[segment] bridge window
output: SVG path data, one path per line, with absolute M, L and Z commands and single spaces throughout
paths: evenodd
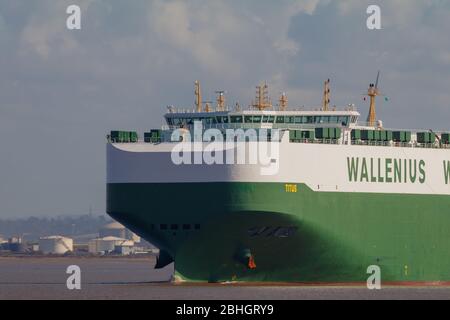
M 183 230 L 190 230 L 191 229 L 191 225 L 189 224 L 183 224 Z
M 270 116 L 264 115 L 266 116 L 263 116 L 262 122 L 265 123 L 273 123 L 275 119 L 275 117 L 274 116 Z
M 285 121 L 284 116 L 277 116 L 276 119 L 276 123 L 285 123 Z
M 242 123 L 243 121 L 243 117 L 241 116 L 231 116 L 231 122 L 234 123 Z
M 183 123 L 182 119 L 178 118 L 173 118 L 173 125 L 177 126 L 181 126 Z
M 226 116 L 218 116 L 215 118 L 217 123 L 228 123 L 228 117 Z
M 349 117 L 347 116 L 340 116 L 338 121 L 339 121 L 340 124 L 344 126 L 347 126 L 349 121 Z
M 178 230 L 178 225 L 176 224 L 171 224 L 171 230 Z
M 261 123 L 262 117 L 260 116 L 253 116 L 253 123 Z
M 167 230 L 167 224 L 160 224 L 160 230 Z
M 290 116 L 286 117 L 286 123 L 295 123 L 295 117 L 293 116 Z
M 215 124 L 216 122 L 216 118 L 214 117 L 206 117 L 208 118 L 203 118 L 203 123 L 206 124 Z
M 200 230 L 200 224 L 195 224 L 195 227 L 194 225 L 195 230 Z

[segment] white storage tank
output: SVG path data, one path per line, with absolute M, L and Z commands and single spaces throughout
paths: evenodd
M 99 231 L 99 237 L 102 238 L 109 237 L 126 238 L 126 229 L 124 226 L 117 222 L 112 222 L 102 227 Z
M 73 240 L 69 238 L 61 236 L 51 236 L 47 237 L 43 237 L 39 239 L 39 249 L 42 253 L 47 254 L 64 254 L 70 251 L 73 251 Z
M 111 222 L 99 229 L 99 238 L 101 238 L 110 237 L 110 236 L 124 239 L 131 240 L 134 242 L 140 242 L 140 237 L 135 234 L 121 224 L 117 222 Z

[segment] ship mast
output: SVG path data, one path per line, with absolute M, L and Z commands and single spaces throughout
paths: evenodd
M 256 98 L 252 105 L 254 107 L 261 111 L 265 109 L 273 107 L 272 106 L 272 105 L 269 98 L 268 91 L 268 86 L 266 82 L 264 85 L 260 85 L 256 87 L 257 91 L 256 92 Z
M 205 104 L 205 109 L 204 111 L 208 113 L 211 112 L 212 112 L 212 108 L 211 107 L 212 101 L 206 101 Z
M 325 111 L 329 111 L 330 95 L 330 86 L 329 88 L 330 83 L 330 79 L 327 79 L 324 83 L 323 101 L 322 106 L 322 110 Z
M 280 97 L 279 102 L 279 107 L 280 111 L 284 111 L 286 110 L 288 105 L 288 101 L 286 93 L 283 92 Z
M 202 103 L 201 90 L 199 81 L 195 81 L 195 101 L 196 111 L 198 112 L 202 112 Z
M 225 97 L 224 95 L 225 91 L 216 91 L 217 97 L 217 111 L 224 111 L 225 109 Z
M 376 82 L 375 84 L 371 83 L 369 86 L 367 94 L 370 98 L 370 105 L 369 112 L 367 120 L 368 125 L 371 126 L 375 126 L 376 118 L 376 97 L 381 94 L 380 93 L 378 89 L 379 78 L 380 72 L 378 71 Z

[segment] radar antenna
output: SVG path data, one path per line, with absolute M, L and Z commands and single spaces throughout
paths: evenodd
M 272 106 L 268 93 L 268 86 L 266 82 L 264 85 L 260 85 L 256 87 L 257 91 L 256 92 L 256 97 L 255 101 L 252 102 L 252 106 L 257 109 L 261 111 L 268 108 L 271 108 Z
M 330 95 L 330 79 L 327 79 L 324 83 L 323 101 L 322 106 L 322 110 L 325 111 L 329 111 Z
M 224 97 L 225 91 L 217 91 L 215 92 L 218 96 L 217 97 L 217 111 L 224 111 L 225 109 L 225 95 Z
M 202 112 L 202 103 L 201 90 L 199 81 L 195 81 L 195 101 L 196 111 L 198 112 Z
M 205 104 L 205 108 L 204 111 L 210 113 L 208 112 L 212 112 L 212 107 L 211 109 L 212 101 L 205 101 L 204 104 Z
M 367 94 L 370 98 L 370 105 L 369 112 L 367 120 L 368 126 L 375 126 L 376 122 L 376 97 L 380 95 L 381 95 L 379 90 L 378 88 L 380 72 L 379 70 L 378 72 L 375 84 L 371 83 L 368 89 Z
M 288 100 L 287 96 L 285 92 L 282 92 L 279 101 L 279 107 L 280 111 L 285 111 L 287 109 L 288 105 Z

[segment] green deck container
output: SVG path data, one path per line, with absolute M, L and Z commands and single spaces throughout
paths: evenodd
M 133 131 L 131 132 L 130 133 L 130 142 L 134 143 L 138 142 L 138 136 L 137 132 Z
M 386 141 L 392 141 L 393 139 L 393 135 L 392 131 L 386 131 Z
M 162 130 L 156 129 L 152 129 L 154 130 L 150 130 L 150 132 L 145 132 L 144 135 L 144 141 L 147 143 L 157 143 L 161 142 L 162 136 Z
M 111 141 L 115 143 L 125 143 L 130 142 L 130 132 L 126 131 L 122 131 L 114 130 L 115 131 L 111 131 L 110 138 L 111 136 Z
M 289 137 L 290 141 L 295 141 L 297 138 L 297 130 L 289 130 Z
M 149 132 L 151 132 L 151 142 L 156 143 L 157 143 L 161 142 L 162 136 L 162 130 L 158 129 L 153 129 Z
M 110 138 L 112 142 L 119 142 L 119 131 L 111 131 L 110 134 Z
M 149 143 L 151 142 L 151 133 L 149 132 L 145 132 L 144 135 L 144 142 Z
M 380 130 L 375 130 L 373 136 L 374 134 L 374 138 L 373 140 L 377 141 L 381 141 L 382 139 L 382 134 Z
M 339 139 L 341 138 L 341 134 L 342 132 L 341 128 L 334 128 L 334 137 L 335 139 Z
M 316 128 L 315 131 L 315 136 L 319 139 L 329 139 L 330 137 L 330 132 L 329 128 Z
M 450 133 L 442 133 L 441 136 L 441 142 L 445 144 L 449 144 L 450 142 Z
M 372 130 L 361 130 L 361 139 L 366 141 L 370 141 L 374 140 L 374 131 Z
M 302 139 L 306 139 L 310 140 L 315 138 L 315 132 L 310 130 L 304 130 L 306 131 L 302 131 L 301 134 Z
M 411 140 L 411 132 L 409 131 L 405 131 L 404 134 L 404 142 L 410 142 Z
M 417 142 L 420 143 L 430 143 L 434 142 L 435 137 L 433 136 L 435 135 L 430 132 L 418 132 L 417 135 Z
M 409 131 L 394 131 L 393 134 L 393 141 L 398 142 L 410 142 L 411 140 L 411 132 Z
M 352 140 L 361 140 L 361 130 L 359 129 L 355 129 L 351 131 L 351 134 Z

